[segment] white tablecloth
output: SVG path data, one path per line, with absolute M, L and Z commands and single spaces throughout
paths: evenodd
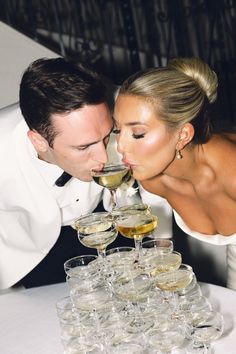
M 69 294 L 66 283 L 53 285 L 8 293 L 0 296 L 0 354 L 62 354 L 63 350 L 60 341 L 60 330 L 55 308 L 55 304 L 60 298 Z M 214 309 L 218 309 L 224 316 L 226 324 L 224 334 L 219 340 L 214 343 L 215 354 L 236 354 L 236 291 L 213 285 L 207 284 L 201 284 L 203 294 L 209 298 L 212 304 Z

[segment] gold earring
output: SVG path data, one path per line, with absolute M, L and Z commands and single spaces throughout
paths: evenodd
M 183 157 L 181 153 L 181 150 L 176 150 L 176 158 L 180 160 L 180 159 L 184 158 Z

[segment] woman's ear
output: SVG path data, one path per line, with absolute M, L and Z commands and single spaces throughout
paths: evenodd
M 47 151 L 49 145 L 48 144 L 47 140 L 39 133 L 33 130 L 29 130 L 27 133 L 28 136 L 31 142 L 35 148 L 38 153 L 39 154 Z
M 194 136 L 195 131 L 193 125 L 190 123 L 189 123 L 184 124 L 184 125 L 179 132 L 179 138 L 177 143 L 176 150 L 182 150 L 185 146 L 191 142 Z

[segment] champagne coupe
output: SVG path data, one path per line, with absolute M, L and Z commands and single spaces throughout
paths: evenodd
M 182 324 L 175 321 L 171 321 L 167 316 L 166 322 L 156 328 L 152 329 L 148 332 L 148 342 L 150 346 L 151 352 L 152 353 L 171 354 L 173 350 L 179 348 L 183 345 L 185 338 L 184 328 Z
M 149 205 L 144 203 L 136 203 L 138 204 L 125 205 L 118 208 L 113 209 L 112 214 L 114 217 L 118 217 L 123 214 L 125 213 L 134 214 L 140 213 L 145 214 L 151 214 L 151 209 Z
M 222 335 L 224 327 L 224 320 L 222 314 L 213 310 L 206 312 L 201 320 L 195 323 L 187 329 L 188 335 L 193 341 L 187 346 L 187 353 L 196 354 L 208 354 L 212 353 L 211 347 L 211 343 L 217 339 Z
M 85 246 L 91 248 L 96 248 L 98 253 L 98 257 L 105 257 L 106 247 L 115 240 L 117 236 L 117 232 L 115 224 L 113 218 L 111 214 L 107 212 L 98 212 L 94 213 L 88 214 L 77 219 L 75 223 L 75 227 L 78 233 L 78 237 L 81 243 Z
M 97 257 L 96 255 L 80 255 L 82 256 L 77 256 L 67 260 L 64 264 L 64 269 L 67 276 L 72 277 L 87 277 L 92 273 L 93 275 L 93 261 L 95 261 Z
M 166 254 L 172 252 L 173 252 L 174 247 L 173 246 L 173 241 L 169 239 L 165 238 L 153 238 L 155 239 L 150 239 L 143 242 L 142 245 L 142 251 L 144 255 L 148 255 L 152 254 L 153 255 L 162 254 Z
M 116 298 L 124 304 L 125 304 L 123 314 L 124 318 L 126 322 L 126 329 L 128 333 L 142 333 L 150 328 L 154 325 L 153 314 L 154 313 L 143 316 L 140 304 L 147 303 L 150 293 L 152 289 L 152 284 L 148 275 L 140 273 L 136 273 L 136 276 L 133 272 L 133 276 L 121 279 L 118 278 L 113 284 L 113 292 Z
M 188 265 L 184 264 L 181 264 L 178 269 L 165 272 L 158 274 L 155 278 L 155 283 L 161 290 L 166 291 L 175 292 L 183 289 L 187 287 L 191 282 L 194 274 L 193 275 L 192 267 Z
M 179 310 L 178 291 L 179 291 L 187 287 L 191 282 L 194 276 L 193 272 L 192 267 L 186 264 L 181 264 L 178 269 L 161 273 L 156 276 L 154 281 L 156 286 L 163 291 L 163 297 L 167 300 L 174 305 L 172 316 L 174 318 L 179 318 L 180 316 Z
M 91 175 L 94 181 L 98 184 L 110 190 L 112 202 L 112 208 L 113 210 L 116 206 L 116 191 L 119 186 L 121 186 L 121 184 L 129 181 L 131 177 L 131 169 L 127 166 L 123 164 L 119 164 L 117 165 L 113 164 L 109 164 L 103 167 L 103 169 L 99 171 L 91 171 Z
M 157 216 L 149 213 L 145 214 L 146 213 L 140 213 L 140 211 L 132 212 L 130 213 L 128 209 L 127 211 L 122 212 L 119 216 L 116 217 L 116 224 L 118 232 L 120 232 L 122 236 L 129 238 L 133 238 L 135 243 L 135 248 L 139 255 L 140 250 L 142 247 L 142 239 L 148 235 L 150 235 L 158 225 L 158 220 Z
M 135 260 L 135 248 L 131 247 L 123 246 L 120 247 L 112 248 L 106 251 L 106 258 L 107 262 L 114 273 L 118 268 L 119 270 L 128 264 L 133 264 Z
M 142 254 L 139 261 L 139 267 L 144 270 L 144 272 L 148 274 L 153 277 L 154 277 L 161 273 L 169 272 L 177 270 L 181 266 L 182 258 L 181 254 L 179 252 L 175 251 L 169 252 L 171 251 L 164 253 L 157 253 L 159 252 L 153 253 L 153 252 Z

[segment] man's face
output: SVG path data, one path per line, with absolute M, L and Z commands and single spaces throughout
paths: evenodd
M 76 110 L 63 114 L 56 114 L 52 116 L 52 123 L 54 128 L 58 134 L 55 136 L 52 149 L 47 143 L 47 147 L 46 151 L 39 154 L 42 159 L 58 166 L 73 176 L 81 180 L 86 181 L 92 180 L 91 175 L 91 170 L 100 170 L 108 160 L 106 149 L 107 144 L 109 140 L 109 135 L 113 127 L 113 123 L 109 109 L 105 103 L 102 103 L 97 105 L 88 105 Z

